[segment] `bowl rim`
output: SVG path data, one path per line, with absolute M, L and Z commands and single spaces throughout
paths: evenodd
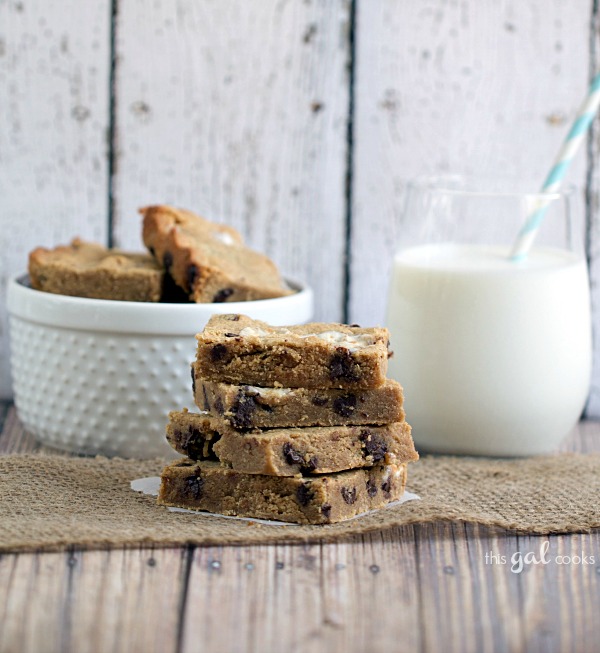
M 186 335 L 201 330 L 211 315 L 232 313 L 249 314 L 254 318 L 281 325 L 306 322 L 313 317 L 313 292 L 310 286 L 286 277 L 287 283 L 298 292 L 282 297 L 242 302 L 208 303 L 194 303 L 184 304 L 122 301 L 86 298 L 50 293 L 34 289 L 26 284 L 29 278 L 27 274 L 18 274 L 9 279 L 7 289 L 7 305 L 9 317 L 16 317 L 48 326 L 100 332 L 175 335 Z

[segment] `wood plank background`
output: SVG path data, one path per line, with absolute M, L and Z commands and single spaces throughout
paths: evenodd
M 130 248 L 140 248 L 138 205 L 169 201 L 239 227 L 251 244 L 273 256 L 288 275 L 306 280 L 317 290 L 317 319 L 375 324 L 383 322 L 388 270 L 394 249 L 410 241 L 415 225 L 403 224 L 401 212 L 405 182 L 416 174 L 449 171 L 526 178 L 537 186 L 567 130 L 592 74 L 598 69 L 598 6 L 590 0 L 502 0 L 491 4 L 468 0 L 265 0 L 256 4 L 237 0 L 99 0 L 91 4 L 71 0 L 0 0 L 0 396 L 10 397 L 5 291 L 7 278 L 25 269 L 27 252 L 35 246 L 62 243 L 77 235 Z M 580 218 L 586 233 L 594 299 L 594 325 L 600 325 L 598 236 L 600 176 L 596 165 L 600 135 L 597 125 L 569 177 L 581 190 Z M 600 347 L 596 347 L 594 378 L 588 414 L 600 416 Z
M 286 651 L 320 653 L 374 653 L 524 651 L 544 653 L 571 651 L 581 653 L 598 650 L 598 580 L 593 566 L 557 565 L 528 565 L 520 575 L 512 572 L 509 564 L 486 564 L 485 553 L 504 556 L 507 561 L 517 552 L 539 556 L 540 546 L 549 541 L 548 557 L 553 561 L 559 556 L 600 557 L 598 537 L 592 534 L 542 537 L 514 536 L 475 525 L 442 524 L 401 527 L 383 534 L 365 535 L 343 543 L 287 546 L 206 547 L 185 549 L 89 551 L 64 554 L 7 554 L 0 557 L 0 613 L 4 627 L 0 637 L 0 651 L 82 653 L 236 651 L 270 653 Z

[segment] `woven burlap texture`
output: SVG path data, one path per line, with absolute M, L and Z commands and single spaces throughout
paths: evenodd
M 329 541 L 406 524 L 450 520 L 472 522 L 535 534 L 585 532 L 600 526 L 600 454 L 569 454 L 513 460 L 494 460 L 473 458 L 424 456 L 419 462 L 410 465 L 408 489 L 422 499 L 384 509 L 344 523 L 322 526 L 276 526 L 210 516 L 172 512 L 157 504 L 154 498 L 130 490 L 130 480 L 158 475 L 165 462 L 96 458 L 74 458 L 26 454 L 0 457 L 0 551 L 61 550 L 71 547 L 82 548 L 224 544 Z

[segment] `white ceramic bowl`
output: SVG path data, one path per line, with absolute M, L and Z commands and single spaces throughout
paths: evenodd
M 161 304 L 99 300 L 51 294 L 31 289 L 26 276 L 10 280 L 8 289 L 11 362 L 15 401 L 18 413 L 27 430 L 45 445 L 79 453 L 142 458 L 174 455 L 164 438 L 168 411 L 193 406 L 190 365 L 195 356 L 195 334 L 201 330 L 213 313 L 242 313 L 275 325 L 302 323 L 311 320 L 313 312 L 313 297 L 310 289 L 291 282 L 291 286 L 299 289 L 296 294 L 280 298 L 245 302 L 214 304 Z

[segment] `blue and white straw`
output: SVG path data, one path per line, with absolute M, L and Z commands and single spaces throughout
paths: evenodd
M 600 103 L 600 73 L 593 80 L 588 95 L 578 113 L 577 117 L 558 154 L 555 162 L 542 187 L 540 194 L 552 195 L 558 191 L 569 167 L 587 132 L 594 119 Z M 516 260 L 523 259 L 527 254 L 542 222 L 547 209 L 553 198 L 546 199 L 540 198 L 536 207 L 527 218 L 524 225 L 519 233 L 511 253 L 511 259 Z

